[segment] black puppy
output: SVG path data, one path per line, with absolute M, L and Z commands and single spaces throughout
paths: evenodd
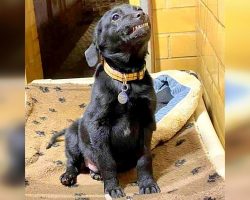
M 92 173 L 100 174 L 104 182 L 104 191 L 109 194 L 114 198 L 121 197 L 125 195 L 122 189 L 119 185 L 117 177 L 117 171 L 125 170 L 136 166 L 137 170 L 139 190 L 141 194 L 158 193 L 160 190 L 152 175 L 152 159 L 150 150 L 150 146 L 152 134 L 156 127 L 154 115 L 156 106 L 156 98 L 151 78 L 145 67 L 145 57 L 147 53 L 148 42 L 150 38 L 150 23 L 148 15 L 145 14 L 141 8 L 129 5 L 123 5 L 106 12 L 97 25 L 95 30 L 93 42 L 85 53 L 87 61 L 90 66 L 96 66 L 100 61 L 100 55 L 104 60 L 107 66 L 106 70 L 103 64 L 99 64 L 96 70 L 92 92 L 91 101 L 87 107 L 83 117 L 73 124 L 66 131 L 66 145 L 67 167 L 66 171 L 61 177 L 62 184 L 69 186 L 76 183 L 76 178 L 82 167 L 87 167 L 91 169 Z M 122 74 L 122 80 L 117 79 L 114 74 Z M 135 72 L 134 78 L 130 79 L 127 75 Z M 121 93 L 123 94 L 118 98 Z

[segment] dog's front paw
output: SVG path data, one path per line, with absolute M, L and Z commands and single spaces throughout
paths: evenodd
M 119 187 L 116 187 L 111 189 L 107 189 L 106 188 L 105 193 L 108 194 L 113 198 L 118 198 L 125 197 L 126 196 L 122 188 L 118 186 Z
M 156 182 L 152 180 L 147 180 L 149 181 L 145 181 L 141 184 L 139 184 L 139 193 L 142 194 L 160 193 L 160 189 Z
M 66 186 L 70 186 L 74 185 L 77 181 L 77 175 L 74 173 L 69 172 L 65 172 L 65 173 L 61 175 L 60 180 L 62 184 Z

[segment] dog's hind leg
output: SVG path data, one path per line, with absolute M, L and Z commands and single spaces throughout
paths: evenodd
M 101 174 L 93 171 L 90 169 L 90 174 L 91 178 L 95 180 L 100 181 L 102 180 Z
M 67 160 L 66 169 L 65 173 L 62 174 L 60 178 L 61 183 L 66 186 L 70 186 L 74 185 L 77 181 L 77 176 L 80 172 L 82 165 L 84 162 L 84 161 L 81 154 L 78 143 L 79 142 L 78 135 L 78 121 L 74 123 L 66 130 L 65 139 L 65 148 Z

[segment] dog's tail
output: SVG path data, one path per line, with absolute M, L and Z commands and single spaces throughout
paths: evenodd
M 56 143 L 57 138 L 65 134 L 66 130 L 67 129 L 63 129 L 62 131 L 56 133 L 51 137 L 50 141 L 47 146 L 46 149 L 48 149 L 52 147 L 52 145 Z

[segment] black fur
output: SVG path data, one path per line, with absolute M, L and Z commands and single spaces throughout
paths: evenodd
M 98 65 L 95 75 L 95 81 L 93 85 L 92 92 L 91 101 L 87 107 L 83 117 L 74 123 L 66 131 L 66 145 L 67 167 L 66 171 L 61 177 L 62 184 L 69 186 L 76 183 L 76 178 L 84 164 L 84 160 L 89 160 L 95 164 L 104 182 L 104 192 L 109 194 L 114 198 L 121 197 L 125 195 L 122 189 L 119 185 L 117 177 L 117 172 L 131 168 L 136 166 L 138 175 L 138 182 L 140 194 L 161 192 L 152 175 L 152 160 L 150 147 L 152 132 L 156 129 L 156 125 L 154 115 L 156 107 L 156 98 L 151 78 L 147 70 L 144 79 L 128 82 L 129 88 L 127 92 L 129 100 L 126 104 L 120 104 L 116 98 L 121 91 L 122 83 L 113 79 L 106 74 L 100 62 L 100 55 L 113 68 L 124 73 L 136 72 L 144 67 L 147 50 L 147 46 L 150 36 L 150 25 L 149 18 L 140 8 L 129 5 L 123 5 L 106 12 L 97 25 L 95 30 L 93 42 L 90 47 L 85 53 L 88 62 L 90 66 Z M 149 27 L 142 28 L 131 34 L 132 27 L 146 22 L 149 22 Z M 120 15 L 118 20 L 111 20 L 116 12 Z
M 62 131 L 55 133 L 54 134 L 51 138 L 49 143 L 48 144 L 46 148 L 47 149 L 51 148 L 56 141 L 57 138 L 65 134 L 66 129 L 63 129 Z

